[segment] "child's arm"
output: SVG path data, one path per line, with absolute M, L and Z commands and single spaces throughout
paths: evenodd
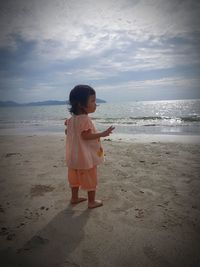
M 112 126 L 110 127 L 104 131 L 99 133 L 91 133 L 91 130 L 85 131 L 82 132 L 81 135 L 84 140 L 88 140 L 99 139 L 99 138 L 109 136 L 115 128 L 115 127 Z

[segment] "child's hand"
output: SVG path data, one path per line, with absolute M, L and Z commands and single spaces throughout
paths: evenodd
M 105 137 L 110 135 L 115 128 L 116 127 L 111 126 L 103 132 L 101 133 L 101 137 Z

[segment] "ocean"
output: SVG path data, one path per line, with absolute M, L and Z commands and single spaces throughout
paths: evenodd
M 111 125 L 115 126 L 114 134 L 124 135 L 153 134 L 166 135 L 200 135 L 200 99 L 198 100 L 174 100 L 152 101 L 142 101 L 118 103 L 102 103 L 97 106 L 96 112 L 90 115 L 98 131 L 102 131 Z M 65 129 L 64 124 L 64 120 L 70 116 L 67 105 L 60 105 L 56 106 L 9 107 L 0 107 L 0 135 L 25 134 L 63 134 Z

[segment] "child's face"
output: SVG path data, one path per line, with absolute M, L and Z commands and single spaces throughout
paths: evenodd
M 95 112 L 96 108 L 96 95 L 90 95 L 87 102 L 87 106 L 86 106 L 85 110 L 87 113 L 91 113 Z

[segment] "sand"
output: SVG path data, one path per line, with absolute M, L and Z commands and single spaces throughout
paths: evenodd
M 0 154 L 1 158 L 0 169 L 0 185 L 1 189 L 0 202 L 1 227 L 0 232 L 0 261 L 2 267 L 12 266 L 29 267 L 33 266 L 42 267 L 66 267 L 120 267 L 132 266 L 136 267 L 179 266 L 195 267 L 200 266 L 200 255 L 199 251 L 200 235 L 200 144 L 193 142 L 159 142 L 123 142 L 118 140 L 112 141 L 106 140 L 102 141 L 106 155 L 106 162 L 98 168 L 98 181 L 97 198 L 104 200 L 104 206 L 93 210 L 88 210 L 86 201 L 73 207 L 69 204 L 70 192 L 66 177 L 66 168 L 64 156 L 65 137 L 60 135 L 48 136 L 13 136 L 9 136 L 0 136 Z M 82 196 L 86 196 L 85 191 L 80 191 Z

